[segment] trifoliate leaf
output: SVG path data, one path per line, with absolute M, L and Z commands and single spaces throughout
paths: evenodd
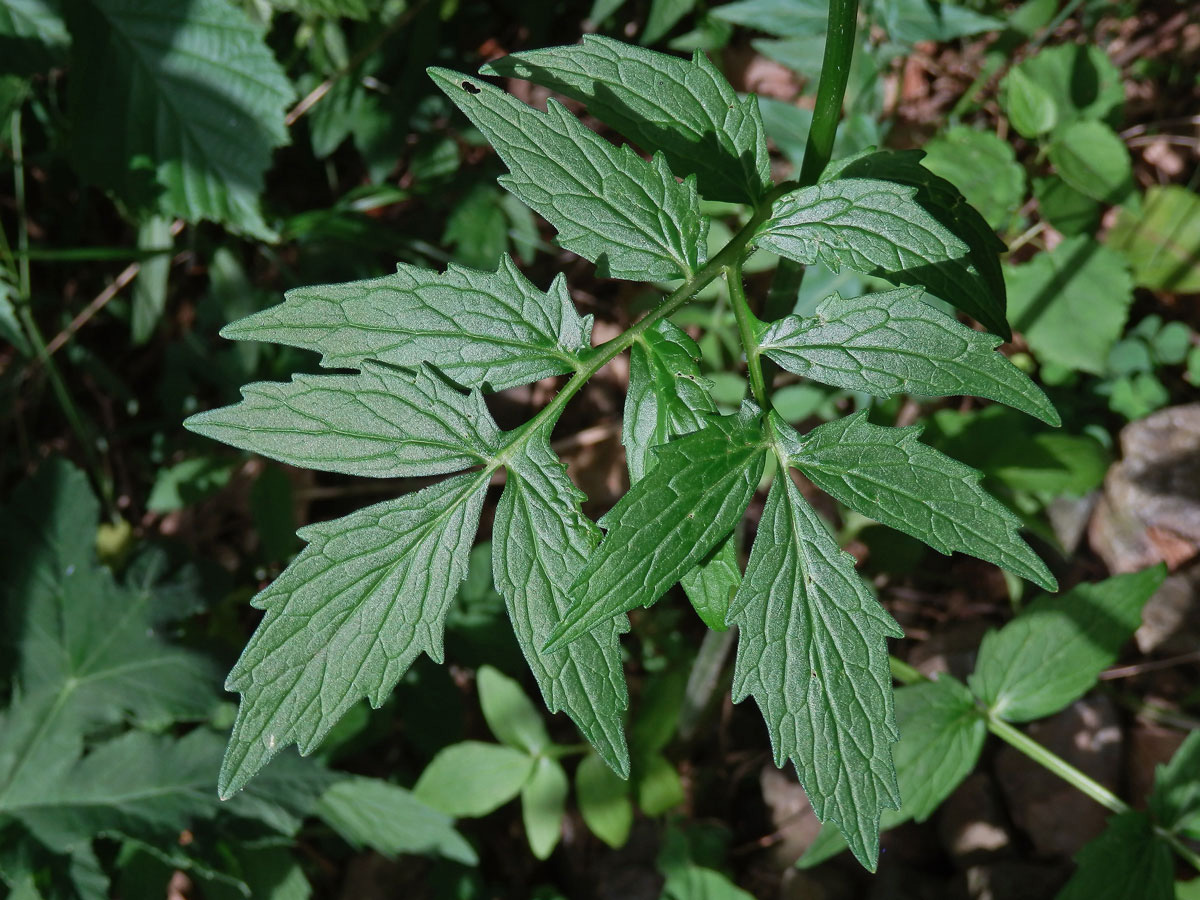
M 1004 271 L 1009 291 L 1013 327 L 1023 334 L 1039 361 L 1099 375 L 1105 375 L 1108 354 L 1121 335 L 1133 300 L 1133 283 L 1125 257 L 1094 241 L 1090 236 L 1080 235 L 1063 241 L 1051 251 L 1036 254 L 1029 262 L 1015 266 L 1006 266 Z
M 443 748 L 423 772 L 413 789 L 415 797 L 433 808 L 455 818 L 476 817 L 486 815 L 516 797 L 535 769 L 537 758 L 507 746 L 474 741 L 466 741 Z
M 1005 403 L 1057 426 L 1061 420 L 1046 396 L 1030 379 L 995 350 L 1001 339 L 965 327 L 950 316 L 922 302 L 920 288 L 909 288 L 844 299 L 835 293 L 821 304 L 813 318 L 790 316 L 770 324 L 759 341 L 763 352 L 785 369 L 814 381 L 884 397 L 899 393 L 933 396 L 975 395 Z
M 705 428 L 654 449 L 658 464 L 628 491 L 606 517 L 608 534 L 570 589 L 575 603 L 551 635 L 549 647 L 560 647 L 621 612 L 652 604 L 686 572 L 706 557 L 740 520 L 756 488 L 765 464 L 765 450 L 758 411 L 748 404 L 737 415 L 710 418 Z
M 1166 577 L 1165 567 L 1159 566 L 1136 573 L 1121 575 L 1093 584 L 1083 584 L 1059 596 L 1038 598 L 1012 622 L 985 636 L 980 647 L 977 666 L 969 681 L 972 690 L 999 716 L 1017 723 L 1045 717 L 1067 706 L 1094 686 L 1102 670 L 1115 661 L 1119 651 L 1140 624 L 1142 607 Z
M 968 204 L 962 194 L 954 185 L 920 165 L 923 150 L 869 152 L 858 157 L 834 162 L 822 176 L 822 180 L 839 178 L 878 179 L 916 188 L 915 203 L 970 248 L 968 253 L 934 265 L 918 267 L 901 273 L 881 273 L 895 284 L 920 284 L 935 295 L 974 317 L 992 332 L 1008 340 L 1012 335 L 1005 317 L 1006 303 L 1005 283 L 997 255 L 1006 249 L 981 214 Z
M 474 849 L 454 828 L 452 820 L 419 800 L 410 791 L 376 778 L 352 777 L 336 782 L 322 794 L 315 810 L 316 815 L 356 849 L 367 847 L 389 856 L 404 854 L 436 854 L 467 865 L 475 865 L 478 859 Z
M 579 317 L 559 275 L 544 294 L 522 275 L 512 260 L 505 256 L 494 274 L 451 265 L 442 273 L 401 263 L 394 275 L 342 284 L 297 288 L 288 292 L 284 303 L 225 326 L 221 334 L 230 339 L 268 341 L 321 352 L 323 367 L 359 368 L 364 360 L 373 359 L 396 366 L 414 367 L 429 360 L 460 385 L 498 390 L 574 370 L 590 339 L 591 317 Z
M 259 197 L 273 150 L 289 141 L 283 114 L 293 95 L 293 87 L 263 38 L 263 28 L 253 23 L 242 9 L 224 0 L 193 0 L 187 3 L 158 4 L 137 0 L 95 0 L 67 5 L 73 77 L 69 82 L 68 107 L 75 164 L 89 180 L 117 192 L 128 204 L 194 222 L 207 218 L 259 237 L 272 237 L 259 209 Z
M 435 82 L 484 134 L 511 171 L 500 183 L 557 228 L 561 246 L 597 264 L 599 276 L 642 281 L 689 277 L 703 261 L 707 223 L 700 215 L 694 178 L 678 183 L 660 154 L 648 163 L 626 146 L 618 148 L 591 131 L 553 99 L 543 114 L 486 82 L 444 69 L 428 70 Z
M 986 722 L 977 709 L 972 695 L 960 681 L 943 673 L 937 681 L 917 683 L 894 691 L 895 715 L 900 737 L 892 749 L 901 804 L 899 809 L 883 809 L 880 820 L 880 832 L 886 831 L 910 820 L 925 821 L 975 767 L 987 734 Z M 803 868 L 814 866 L 844 849 L 847 843 L 840 833 L 826 825 L 798 863 Z
M 536 755 L 551 743 L 540 712 L 535 708 L 517 682 L 490 666 L 480 667 L 477 676 L 477 686 L 481 708 L 489 728 L 497 739 L 511 747 Z
M 727 621 L 740 627 L 733 687 L 735 703 L 753 695 L 767 723 L 776 765 L 792 759 L 818 818 L 837 824 L 862 865 L 874 871 L 878 854 L 879 817 L 883 808 L 900 806 L 890 745 L 897 740 L 886 639 L 904 635 L 872 595 L 854 569 L 853 558 L 841 551 L 784 469 L 772 484 L 741 587 L 730 609 Z
M 531 851 L 537 859 L 547 859 L 560 839 L 569 785 L 567 776 L 558 760 L 543 756 L 538 759 L 531 775 L 521 788 L 522 817 Z
M 668 320 L 662 320 L 642 334 L 630 349 L 630 372 L 624 413 L 622 435 L 631 482 L 637 482 L 655 461 L 651 448 L 665 443 L 672 438 L 699 430 L 716 408 L 699 368 L 700 349 L 686 333 Z M 731 534 L 707 559 L 681 577 L 680 583 L 697 612 L 709 626 L 724 630 L 724 613 L 740 579 L 736 542 Z
M 890 428 L 869 424 L 864 411 L 818 427 L 805 436 L 791 463 L 801 469 L 816 485 L 852 509 L 874 520 L 912 535 L 945 555 L 958 550 L 995 564 L 1051 590 L 1056 590 L 1056 581 L 1042 562 L 1017 534 L 1021 520 L 981 488 L 979 472 L 917 441 L 922 427 Z
M 1111 817 L 1104 832 L 1085 846 L 1076 857 L 1077 869 L 1071 879 L 1057 896 L 1056 900 L 1163 900 L 1174 896 L 1173 861 L 1170 847 L 1157 837 L 1147 816 L 1140 812 L 1128 812 Z
M 761 118 L 754 96 L 740 97 L 703 53 L 697 52 L 691 61 L 595 35 L 586 35 L 581 44 L 519 53 L 489 63 L 480 71 L 484 74 L 521 78 L 551 89 L 587 105 L 588 112 L 650 152 L 661 151 L 679 178 L 695 173 L 700 193 L 707 199 L 756 204 L 771 185 L 769 158 Z
M 610 616 L 577 641 L 553 653 L 543 649 L 554 628 L 570 607 L 568 590 L 599 542 L 599 530 L 579 510 L 583 494 L 573 485 L 548 443 L 548 432 L 544 428 L 524 441 L 519 452 L 509 458 L 506 484 L 497 507 L 493 528 L 492 563 L 496 587 L 504 598 L 517 640 L 551 712 L 566 711 L 603 759 L 624 777 L 629 773 L 629 758 L 621 719 L 628 702 L 618 636 L 629 628 L 623 617 Z
M 372 477 L 407 477 L 443 474 L 488 462 L 496 454 L 500 435 L 478 391 L 465 395 L 426 364 L 413 373 L 365 360 L 358 375 L 295 375 L 290 383 L 261 382 L 243 386 L 243 402 L 190 417 L 184 426 L 202 435 L 300 467 Z
M 622 847 L 628 839 L 633 822 L 633 807 L 628 792 L 628 784 L 616 776 L 599 757 L 589 753 L 580 763 L 576 771 L 575 779 L 576 797 L 580 813 L 589 829 L 606 844 L 615 849 Z
M 303 754 L 311 751 L 344 713 L 364 696 L 377 708 L 421 651 L 441 662 L 444 618 L 463 576 L 490 476 L 482 472 L 457 476 L 398 499 L 377 504 L 337 520 L 305 527 L 299 535 L 310 544 L 252 603 L 267 612 L 229 676 L 226 688 L 243 694 L 218 786 L 223 797 L 232 795 L 280 749 L 295 742 Z
M 1200 732 L 1192 731 L 1183 742 L 1167 764 L 1157 768 L 1154 787 L 1150 800 L 1150 807 L 1158 823 L 1172 832 L 1187 830 L 1196 831 L 1200 824 Z

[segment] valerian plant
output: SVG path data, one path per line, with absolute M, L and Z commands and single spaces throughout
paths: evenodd
M 679 582 L 709 626 L 739 628 L 733 699 L 754 697 L 763 713 L 778 766 L 791 759 L 820 819 L 834 823 L 864 866 L 876 867 L 880 814 L 901 804 L 891 746 L 898 738 L 886 638 L 902 636 L 789 475 L 793 467 L 852 510 L 918 537 L 942 553 L 966 551 L 1053 591 L 1055 578 L 1018 535 L 1019 519 L 980 488 L 980 474 L 920 442 L 920 429 L 880 427 L 862 412 L 798 435 L 772 407 L 770 374 L 775 366 L 812 380 L 873 395 L 980 395 L 1058 425 L 1058 416 L 1042 391 L 995 350 L 1008 332 L 996 236 L 954 188 L 920 166 L 921 152 L 876 151 L 829 163 L 853 34 L 854 3 L 835 2 L 808 155 L 796 181 L 774 185 L 757 99 L 738 95 L 702 53 L 689 61 L 596 36 L 572 46 L 516 54 L 483 67 L 483 74 L 525 79 L 567 96 L 651 155 L 607 141 L 554 100 L 537 111 L 481 78 L 435 67 L 429 75 L 488 140 L 510 171 L 500 183 L 557 229 L 559 245 L 593 262 L 600 277 L 679 285 L 625 333 L 595 347 L 560 275 L 543 291 L 505 257 L 493 273 L 452 266 L 442 273 L 402 264 L 395 274 L 366 281 L 292 290 L 282 304 L 227 326 L 224 336 L 314 349 L 325 367 L 354 371 L 248 385 L 240 404 L 195 415 L 186 425 L 197 432 L 300 467 L 375 477 L 455 475 L 421 490 L 300 531 L 309 546 L 253 601 L 266 615 L 229 677 L 228 688 L 243 695 L 218 786 L 229 797 L 287 744 L 311 752 L 343 714 L 364 696 L 378 707 L 420 652 L 442 661 L 444 617 L 464 575 L 488 485 L 501 469 L 506 480 L 493 525 L 493 571 L 520 645 L 549 709 L 568 713 L 605 763 L 625 777 L 630 767 L 622 720 L 627 701 L 619 644 L 629 610 L 652 604 Z M 628 350 L 632 360 L 623 434 L 632 488 L 597 526 L 581 513 L 581 499 L 548 439 L 569 400 L 607 363 Z M 701 378 L 694 341 L 669 318 L 718 277 L 726 279 L 754 397 L 732 415 L 720 415 Z M 742 261 L 758 247 L 778 255 L 792 274 L 808 263 L 850 268 L 889 280 L 897 289 L 855 298 L 829 297 L 810 318 L 752 309 L 742 284 Z M 553 400 L 521 427 L 502 432 L 490 416 L 483 394 L 555 375 L 570 375 Z M 725 246 L 709 256 L 700 198 L 745 204 L 749 218 Z M 768 469 L 775 473 L 743 576 L 732 535 Z M 994 333 L 977 332 L 925 301 L 929 294 L 950 302 Z

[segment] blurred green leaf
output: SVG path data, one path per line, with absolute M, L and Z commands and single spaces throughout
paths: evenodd
M 628 783 L 618 776 L 595 754 L 588 754 L 580 763 L 575 776 L 576 795 L 580 813 L 589 829 L 606 844 L 615 849 L 622 847 L 628 839 L 634 816 Z
M 1086 120 L 1072 123 L 1057 132 L 1049 148 L 1049 159 L 1065 182 L 1087 196 L 1107 204 L 1117 204 L 1133 190 L 1131 160 L 1125 144 L 1113 130 L 1102 122 Z
M 536 858 L 547 859 L 561 838 L 566 799 L 569 789 L 567 774 L 557 760 L 547 757 L 539 757 L 531 775 L 521 788 L 521 798 L 522 818 L 530 848 Z
M 1117 221 L 1107 237 L 1107 244 L 1125 254 L 1132 264 L 1137 284 L 1151 289 L 1180 293 L 1200 293 L 1200 195 L 1179 185 L 1155 185 L 1148 189 L 1139 209 L 1125 207 L 1120 210 Z
M 474 741 L 468 741 L 448 746 L 439 752 L 422 773 L 413 789 L 413 796 L 429 806 L 455 818 L 484 816 L 516 797 L 534 771 L 537 760 L 524 752 L 505 746 Z
M 515 680 L 507 677 L 491 666 L 485 666 L 479 669 L 477 676 L 477 688 L 484 717 L 494 736 L 503 743 L 533 755 L 540 753 L 551 743 L 540 713 Z

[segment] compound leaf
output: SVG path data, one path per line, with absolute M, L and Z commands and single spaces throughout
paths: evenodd
M 519 53 L 491 62 L 481 69 L 481 73 L 526 79 L 582 102 L 592 114 L 650 152 L 661 151 L 678 176 L 696 175 L 699 190 L 707 199 L 755 204 L 772 184 L 765 134 L 755 96 L 740 97 L 702 52 L 697 51 L 691 61 L 590 34 L 580 44 Z
M 854 569 L 853 558 L 841 551 L 784 469 L 773 481 L 741 587 L 729 611 L 728 622 L 740 626 L 733 689 L 735 703 L 753 695 L 768 725 L 776 766 L 791 758 L 818 817 L 836 824 L 863 865 L 874 871 L 877 859 L 880 810 L 900 805 L 890 745 L 897 740 L 886 639 L 904 635 L 871 594 Z
M 574 485 L 548 443 L 548 431 L 541 429 L 522 443 L 520 451 L 509 458 L 506 484 L 497 508 L 493 528 L 493 571 L 497 589 L 504 598 L 519 645 L 551 711 L 566 711 L 606 763 L 625 777 L 629 773 L 629 758 L 621 717 L 628 704 L 618 636 L 628 628 L 623 616 L 609 616 L 577 641 L 554 653 L 542 649 L 554 628 L 570 607 L 569 588 L 599 541 L 599 529 L 580 512 L 581 493 Z
M 981 643 L 977 665 L 969 681 L 972 690 L 991 707 L 992 713 L 1014 722 L 1029 721 L 1055 713 L 1087 692 L 1096 682 L 1102 670 L 1114 662 L 1121 648 L 1141 622 L 1142 608 L 1166 576 L 1165 566 L 1157 566 L 1140 572 L 1116 576 L 1094 584 L 1082 584 L 1062 595 L 1041 597 L 1003 628 L 989 632 Z
M 1112 817 L 1101 835 L 1087 844 L 1076 856 L 1077 870 L 1068 883 L 1057 896 L 1056 900 L 1160 900 L 1174 896 L 1173 861 L 1169 846 L 1158 838 L 1148 817 L 1142 812 L 1126 812 Z
M 819 306 L 814 317 L 788 316 L 769 325 L 759 341 L 764 353 L 786 370 L 819 382 L 884 397 L 901 392 L 926 396 L 973 395 L 1000 401 L 1057 426 L 1061 420 L 1046 396 L 1030 379 L 995 350 L 1001 339 L 967 328 L 948 315 L 920 301 L 922 289 L 908 288 L 845 299 L 834 293 Z
M 310 752 L 345 712 L 365 695 L 377 708 L 421 651 L 441 662 L 444 617 L 464 575 L 489 477 L 485 472 L 455 476 L 420 491 L 363 509 L 341 519 L 305 527 L 299 535 L 310 544 L 252 603 L 267 612 L 228 678 L 227 689 L 243 694 L 218 786 L 223 798 L 232 795 L 279 750 L 294 742 L 304 754 Z
M 694 177 L 678 183 L 661 154 L 648 163 L 627 146 L 618 148 L 584 126 L 560 104 L 552 100 L 543 114 L 491 85 L 448 70 L 432 68 L 428 72 L 435 82 L 483 133 L 512 172 L 499 182 L 554 226 L 563 247 L 597 264 L 599 276 L 643 281 L 691 276 L 702 261 L 707 224 L 700 214 Z
M 1012 336 L 1006 317 L 1007 295 L 998 255 L 1006 249 L 980 213 L 968 204 L 962 194 L 954 185 L 919 164 L 925 152 L 917 150 L 871 152 L 832 164 L 822 176 L 822 180 L 843 178 L 860 179 L 877 179 L 915 188 L 915 204 L 970 248 L 966 254 L 929 265 L 918 265 L 900 272 L 880 272 L 884 277 L 896 284 L 917 284 L 975 318 L 991 331 L 1007 340 Z
M 242 403 L 194 415 L 184 425 L 199 434 L 300 467 L 372 477 L 409 477 L 442 474 L 485 463 L 496 454 L 500 433 L 477 391 L 465 396 L 426 364 L 413 373 L 366 360 L 359 375 L 295 375 L 290 383 L 262 382 L 244 386 Z
M 806 265 L 821 263 L 836 273 L 844 266 L 858 271 L 878 275 L 898 283 L 923 283 L 921 275 L 965 255 L 969 247 L 934 219 L 914 199 L 917 188 L 869 178 L 840 178 L 795 190 L 776 201 L 772 217 L 760 226 L 754 241 L 761 248 Z
M 162 4 L 136 0 L 93 0 L 67 4 L 73 77 L 69 83 L 68 105 L 75 163 L 89 180 L 116 191 L 130 204 L 194 222 L 209 218 L 262 238 L 272 238 L 257 202 L 274 149 L 289 142 L 283 114 L 293 95 L 293 87 L 262 37 L 264 31 L 236 6 L 223 0 L 192 0 L 188 3 Z
M 910 820 L 925 821 L 975 767 L 987 734 L 986 721 L 979 715 L 971 692 L 954 677 L 943 673 L 937 681 L 923 682 L 899 688 L 894 695 L 895 715 L 900 737 L 892 751 L 902 804 L 899 809 L 883 809 L 880 820 L 880 832 L 886 831 Z M 814 866 L 846 848 L 845 840 L 837 830 L 826 826 L 798 863 L 803 869 Z
M 606 517 L 608 533 L 570 589 L 575 603 L 551 635 L 550 646 L 555 648 L 573 640 L 608 618 L 639 606 L 649 606 L 716 547 L 739 522 L 757 486 L 765 464 L 765 449 L 758 410 L 747 403 L 736 416 L 711 417 L 704 428 L 654 449 L 658 463 L 626 493 Z
M 791 459 L 816 485 L 856 512 L 912 535 L 945 555 L 958 550 L 991 562 L 1053 591 L 1057 584 L 1047 567 L 1017 535 L 1020 520 L 979 486 L 979 472 L 917 441 L 922 427 L 890 428 L 870 424 L 864 411 L 815 428 L 805 436 Z
M 498 390 L 574 370 L 590 339 L 591 317 L 578 316 L 561 275 L 555 278 L 547 292 L 539 291 L 506 255 L 493 274 L 450 264 L 444 273 L 400 263 L 394 275 L 342 284 L 296 288 L 287 292 L 285 302 L 226 326 L 220 333 L 230 339 L 268 341 L 321 352 L 323 367 L 358 369 L 366 358 L 409 368 L 429 360 L 456 382 L 465 386 Z

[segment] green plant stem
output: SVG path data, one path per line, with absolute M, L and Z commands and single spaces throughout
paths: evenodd
M 1108 789 L 1009 723 L 992 714 L 990 710 L 981 709 L 981 714 L 990 732 L 1067 782 L 1098 803 L 1116 814 L 1131 813 L 1132 808 Z M 1200 872 L 1200 855 L 1187 846 L 1177 835 L 1155 824 L 1154 831 L 1182 858 Z M 906 685 L 931 680 L 904 661 L 889 655 L 890 670 L 895 679 Z
M 795 183 L 785 182 L 770 190 L 761 207 L 719 252 L 667 296 L 661 304 L 620 335 L 593 348 L 581 361 L 575 373 L 552 400 L 523 426 L 512 432 L 512 436 L 482 473 L 488 476 L 503 466 L 538 429 L 557 420 L 569 401 L 593 375 L 628 348 L 654 324 L 676 312 L 728 267 L 740 263 L 747 247 L 761 223 L 769 217 L 772 204 L 781 195 L 795 189 Z
M 850 70 L 857 24 L 858 0 L 830 0 L 827 32 L 821 71 L 813 117 L 798 180 L 802 186 L 814 184 L 830 161 Z
M 17 241 L 18 297 L 17 316 L 36 355 L 46 371 L 56 398 L 69 425 L 75 435 L 99 493 L 106 514 L 111 514 L 113 507 L 113 494 L 111 485 L 105 476 L 88 427 L 74 402 L 58 368 L 47 348 L 47 344 L 32 312 L 32 296 L 28 242 L 28 227 L 20 108 L 11 115 L 11 139 L 14 173 L 14 197 L 17 209 L 18 236 Z
M 763 410 L 768 409 L 769 398 L 761 362 L 758 337 L 758 320 L 751 312 L 742 281 L 742 268 L 740 258 L 724 268 L 731 305 L 735 315 L 741 344 L 745 353 L 751 389 L 756 401 Z

